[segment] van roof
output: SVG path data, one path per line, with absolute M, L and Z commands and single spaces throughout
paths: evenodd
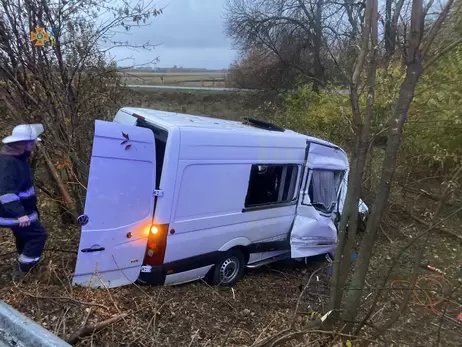
M 283 132 L 273 131 L 265 129 L 259 128 L 236 121 L 227 120 L 210 117 L 171 112 L 142 108 L 123 107 L 120 111 L 130 115 L 136 114 L 155 124 L 167 129 L 176 128 L 194 128 L 230 130 L 246 133 L 253 132 L 262 135 L 265 133 L 275 136 L 298 138 L 303 138 L 304 140 L 325 145 L 331 147 L 341 149 L 340 147 L 330 142 L 298 133 L 288 129 Z
M 270 130 L 253 127 L 245 124 L 241 122 L 221 119 L 210 117 L 163 111 L 141 108 L 122 108 L 121 110 L 131 115 L 131 114 L 135 113 L 143 117 L 148 120 L 155 122 L 156 124 L 163 125 L 168 128 L 175 127 L 189 127 L 230 129 L 237 130 L 247 130 L 259 132 L 266 132 Z M 295 132 L 288 130 L 285 132 L 296 134 Z

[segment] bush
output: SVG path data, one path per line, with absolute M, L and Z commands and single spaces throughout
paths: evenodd
M 338 93 L 330 93 L 322 90 L 319 94 L 312 91 L 312 85 L 306 85 L 288 94 L 285 98 L 281 109 L 275 111 L 271 117 L 271 121 L 287 128 L 309 135 L 329 140 L 341 146 L 348 146 L 351 141 L 353 133 L 351 123 L 351 110 L 348 96 L 342 95 Z
M 459 88 L 462 80 L 462 47 L 442 59 L 424 74 L 418 85 L 415 97 L 409 111 L 408 120 L 404 130 L 403 143 L 399 160 L 401 165 L 413 170 L 430 167 L 433 172 L 451 168 L 461 161 L 462 155 L 462 93 Z M 265 111 L 270 113 L 273 122 L 302 133 L 326 139 L 343 147 L 348 150 L 352 148 L 353 130 L 350 100 L 348 95 L 342 95 L 334 91 L 330 92 L 323 91 L 318 94 L 312 92 L 310 85 L 306 85 L 286 95 L 280 108 L 268 103 Z M 371 134 L 385 136 L 389 118 L 392 113 L 404 75 L 400 65 L 395 65 L 386 70 L 378 69 L 375 93 L 375 101 L 371 123 Z M 363 92 L 360 98 L 361 109 L 364 110 L 367 94 Z
M 403 153 L 408 161 L 414 165 L 429 166 L 434 170 L 439 171 L 452 168 L 462 160 L 462 93 L 460 87 L 462 79 L 462 47 L 444 57 L 429 69 L 423 76 L 417 88 L 415 98 L 410 110 L 408 123 L 405 128 Z

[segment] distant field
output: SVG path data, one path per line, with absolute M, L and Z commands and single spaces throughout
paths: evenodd
M 169 73 L 147 72 L 122 72 L 122 81 L 127 84 L 150 85 L 169 85 L 188 86 L 221 87 L 226 87 L 225 82 L 226 74 L 222 73 L 192 73 Z

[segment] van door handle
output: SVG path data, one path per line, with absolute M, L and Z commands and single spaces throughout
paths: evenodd
M 81 251 L 86 253 L 90 252 L 94 252 L 103 251 L 105 250 L 105 248 L 100 246 L 101 247 L 97 247 L 93 246 L 90 248 L 86 248 L 81 250 Z

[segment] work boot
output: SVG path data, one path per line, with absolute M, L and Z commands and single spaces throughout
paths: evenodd
M 30 272 L 35 268 L 39 261 L 29 262 L 31 263 L 24 263 L 19 261 L 17 262 L 18 266 L 17 268 L 13 273 L 13 277 L 18 278 L 23 278 Z
M 22 271 L 21 268 L 18 262 L 18 265 L 12 273 L 12 277 L 15 279 L 21 279 L 25 277 L 27 273 Z
M 18 261 L 18 264 L 19 270 L 25 274 L 26 274 L 32 270 L 38 263 L 39 262 L 38 260 L 36 261 L 26 263 Z

